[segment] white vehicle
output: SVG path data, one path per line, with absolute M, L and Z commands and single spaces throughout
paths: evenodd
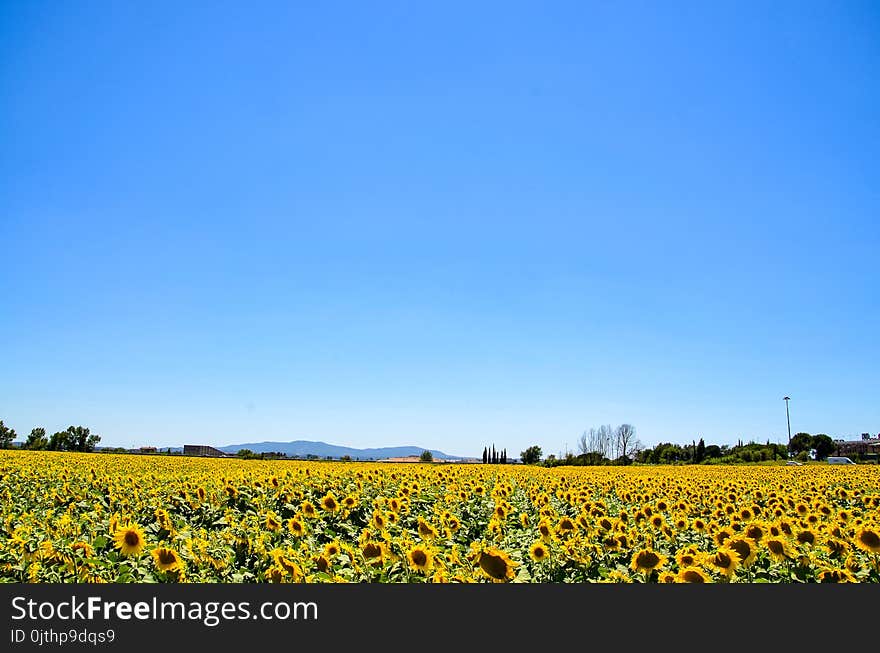
M 856 464 L 850 458 L 846 457 L 841 457 L 831 456 L 827 458 L 827 463 L 832 465 L 839 464 L 852 465 Z

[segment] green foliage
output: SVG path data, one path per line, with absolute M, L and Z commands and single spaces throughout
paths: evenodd
M 433 456 L 431 452 L 426 450 L 421 453 L 420 457 L 420 461 L 423 462 L 429 462 L 427 463 L 433 462 Z
M 812 447 L 812 436 L 808 433 L 800 432 L 791 438 L 791 441 L 789 447 L 790 452 L 796 455 L 802 452 L 809 452 Z
M 694 463 L 701 463 L 706 457 L 706 446 L 703 438 L 701 437 L 696 447 L 696 451 L 694 459 Z
M 2 420 L 0 420 L 0 449 L 6 449 L 10 447 L 16 436 L 15 430 L 5 426 Z
M 815 453 L 816 460 L 824 460 L 835 451 L 836 446 L 832 439 L 827 434 L 818 434 L 812 437 L 812 448 Z
M 49 443 L 45 429 L 41 427 L 33 428 L 23 448 L 34 450 L 43 450 L 47 449 Z
M 520 454 L 523 464 L 535 464 L 540 461 L 542 454 L 541 447 L 535 445 L 528 448 Z
M 740 442 L 735 447 L 712 445 L 706 445 L 701 437 L 700 443 L 691 445 L 682 445 L 671 443 L 660 443 L 652 449 L 645 449 L 637 456 L 636 461 L 643 464 L 701 464 L 722 463 L 726 464 L 753 463 L 778 460 L 787 458 L 787 449 L 785 445 L 770 443 L 763 444 L 752 442 L 744 444 Z
M 90 433 L 90 429 L 82 426 L 70 426 L 64 431 L 60 431 L 53 434 L 49 440 L 47 448 L 50 450 L 66 451 L 93 452 L 97 443 L 101 440 L 100 436 Z

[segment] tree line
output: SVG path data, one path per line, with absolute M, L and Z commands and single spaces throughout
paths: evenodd
M 507 459 L 506 448 L 500 451 L 496 451 L 494 444 L 490 448 L 485 446 L 482 455 L 482 460 L 483 464 L 507 464 Z
M 47 437 L 45 428 L 39 427 L 33 428 L 20 448 L 34 450 L 94 452 L 96 444 L 102 439 L 99 435 L 91 433 L 89 428 L 81 426 L 71 426 L 65 430 L 56 432 Z M 0 449 L 7 449 L 11 447 L 17 436 L 16 431 L 6 425 L 0 419 Z

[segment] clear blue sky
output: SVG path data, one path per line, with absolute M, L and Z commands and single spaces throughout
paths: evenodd
M 102 435 L 102 445 L 124 446 L 313 439 L 357 447 L 411 444 L 476 456 L 487 442 L 515 453 L 534 443 L 556 454 L 591 426 L 631 422 L 643 443 L 787 439 L 783 395 L 791 395 L 792 429 L 843 437 L 880 431 L 880 83 L 880 10 L 875 2 L 582 3 L 266 3 L 64 3 L 35 1 L 0 4 L 0 418 L 24 435 L 39 424 L 51 431 L 79 423 Z

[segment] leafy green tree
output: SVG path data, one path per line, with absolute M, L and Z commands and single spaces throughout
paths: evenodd
M 33 429 L 29 435 L 25 444 L 25 448 L 33 450 L 45 450 L 48 446 L 49 443 L 46 434 L 45 428 L 39 427 Z
M 4 425 L 3 421 L 0 419 L 0 449 L 6 449 L 10 447 L 16 436 L 15 430 Z
M 420 461 L 428 463 L 433 462 L 433 456 L 431 452 L 427 450 L 424 450 L 420 456 Z
M 52 434 L 49 440 L 48 447 L 49 450 L 58 451 L 65 451 L 70 450 L 69 441 L 69 433 L 66 431 L 60 431 Z
M 824 460 L 835 451 L 836 446 L 831 438 L 825 434 L 818 434 L 812 437 L 812 447 L 815 451 L 816 460 Z
M 535 464 L 539 462 L 542 455 L 542 449 L 536 445 L 528 448 L 520 454 L 523 464 Z
M 706 457 L 706 446 L 702 436 L 698 444 L 697 443 L 694 459 L 694 463 L 701 463 Z
M 67 428 L 70 435 L 70 440 L 73 446 L 73 450 L 80 452 L 93 452 L 96 444 L 100 441 L 101 437 L 90 433 L 90 429 L 82 426 L 71 426 Z
M 60 431 L 53 434 L 49 440 L 48 449 L 62 451 L 93 452 L 97 443 L 102 439 L 96 434 L 91 434 L 89 428 L 78 426 L 70 426 L 64 431 Z
M 804 451 L 809 452 L 812 446 L 812 436 L 808 433 L 800 432 L 791 438 L 789 449 L 792 453 L 796 455 Z

